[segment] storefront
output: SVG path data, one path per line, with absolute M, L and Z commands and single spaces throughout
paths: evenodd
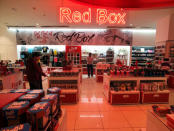
M 26 2 L 22 1 L 18 2 L 12 2 L 13 6 L 4 0 L 2 3 L 0 27 L 0 60 L 2 60 L 0 64 L 0 96 L 4 101 L 9 95 L 9 99 L 5 100 L 0 109 L 1 123 L 0 128 L 8 126 L 7 129 L 40 130 L 56 130 L 63 131 L 67 130 L 66 125 L 69 114 L 77 113 L 73 120 L 67 122 L 76 121 L 71 130 L 95 129 L 95 128 L 104 130 L 128 128 L 137 130 L 132 128 L 146 127 L 147 131 L 164 130 L 172 130 L 173 122 L 173 101 L 170 100 L 173 98 L 173 87 L 174 51 L 173 20 L 173 8 L 159 9 L 155 7 L 162 7 L 161 3 L 156 4 L 152 3 L 133 2 L 123 6 L 123 2 L 112 4 L 114 1 L 104 3 L 103 1 L 70 0 L 52 1 L 36 1 Z M 30 90 L 31 82 L 28 83 L 26 72 L 26 66 L 29 59 L 34 53 L 38 53 L 40 57 L 39 65 L 41 65 L 43 71 L 46 75 L 40 85 L 44 84 L 44 89 Z M 147 114 L 147 121 L 146 126 L 142 125 L 138 126 L 127 118 L 126 112 L 132 111 L 146 112 L 135 108 L 143 108 L 146 104 L 150 104 L 150 110 Z M 87 70 L 88 62 L 87 58 L 92 52 L 93 63 L 92 61 L 94 77 L 89 75 Z M 92 123 L 88 127 L 83 125 L 87 117 L 91 123 L 95 119 L 100 119 L 95 125 Z M 107 113 L 116 111 L 117 107 L 119 112 L 118 119 L 111 115 L 106 115 Z M 107 126 L 112 124 L 112 117 L 119 123 L 111 126 Z M 160 117 L 169 114 L 165 120 Z M 80 120 L 84 121 L 82 125 L 78 124 Z M 106 118 L 109 124 L 104 123 Z M 130 9 L 124 8 L 129 5 Z M 98 109 L 93 109 L 96 105 Z M 124 113 L 124 117 L 119 117 Z M 155 123 L 158 129 L 152 123 Z M 89 109 L 91 112 L 86 113 Z M 154 9 L 150 8 L 154 5 Z M 60 106 L 64 104 L 63 108 Z M 116 8 L 115 6 L 122 8 Z

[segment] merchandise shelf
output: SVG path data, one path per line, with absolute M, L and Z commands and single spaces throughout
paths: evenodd
M 114 104 L 126 104 L 143 103 L 168 103 L 169 99 L 169 90 L 164 89 L 153 91 L 152 88 L 149 92 L 142 89 L 141 88 L 141 84 L 143 83 L 150 82 L 159 83 L 161 82 L 165 84 L 166 86 L 167 82 L 167 77 L 144 77 L 126 76 L 120 76 L 122 75 L 116 76 L 110 76 L 105 73 L 104 76 L 103 86 L 104 90 L 104 94 L 106 97 L 109 103 Z M 126 91 L 128 90 L 121 91 L 123 90 L 117 90 L 113 89 L 112 85 L 113 83 L 117 85 L 116 86 L 123 84 L 123 86 L 127 85 L 128 83 L 131 88 L 130 89 L 130 90 Z M 121 87 L 122 86 L 118 87 L 121 88 Z M 124 87 L 125 89 L 127 88 L 125 87 Z
M 57 87 L 61 88 L 61 94 L 60 96 L 62 104 L 66 104 L 77 103 L 79 99 L 80 90 L 81 74 L 78 69 L 74 69 L 70 70 L 65 70 L 67 71 L 61 70 L 55 70 L 51 72 L 51 76 L 49 77 L 48 78 L 48 88 L 53 87 Z M 58 75 L 56 74 L 57 72 L 58 74 Z M 54 73 L 54 77 L 53 75 Z

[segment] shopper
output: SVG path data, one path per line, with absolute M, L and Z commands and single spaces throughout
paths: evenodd
M 27 62 L 26 68 L 26 72 L 30 87 L 30 89 L 42 89 L 42 76 L 46 76 L 45 72 L 44 74 L 40 65 L 40 54 L 38 52 L 34 52 L 29 58 Z
M 92 54 L 90 52 L 89 55 L 87 58 L 87 66 L 88 76 L 90 79 L 90 74 L 92 78 L 93 76 L 93 61 Z

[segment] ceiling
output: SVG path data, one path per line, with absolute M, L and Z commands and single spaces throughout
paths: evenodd
M 73 0 L 76 1 L 92 5 L 105 6 L 109 7 L 126 8 L 149 8 L 164 7 L 170 7 L 174 6 L 174 0 Z
M 85 5 L 81 3 L 77 2 L 74 2 L 74 0 L 22 0 L 0 0 L 0 28 L 3 27 L 10 25 L 13 26 L 68 26 L 73 27 L 96 28 L 112 26 L 117 27 L 119 25 L 111 25 L 107 24 L 99 26 L 94 23 L 90 24 L 91 25 L 77 24 L 60 24 L 58 20 L 59 18 L 59 8 L 62 7 L 67 7 L 72 9 L 73 10 L 88 10 L 88 8 L 95 9 L 100 7 L 101 8 L 106 8 L 111 10 L 115 10 L 115 8 L 111 8 L 91 5 Z M 167 15 L 174 14 L 174 7 L 167 8 L 165 7 L 166 8 L 144 9 L 131 9 L 125 10 L 127 13 L 127 21 L 125 25 L 122 27 L 144 27 L 155 28 L 158 21 L 163 18 L 167 16 Z M 152 0 L 141 0 L 149 4 Z M 172 2 L 174 0 L 167 0 Z M 153 1 L 154 2 L 158 0 L 153 0 Z M 91 1 L 93 0 L 89 0 L 87 1 Z M 104 0 L 99 0 L 102 1 Z M 165 0 L 160 0 L 163 1 Z

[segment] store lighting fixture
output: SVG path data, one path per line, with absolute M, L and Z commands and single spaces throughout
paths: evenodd
M 143 29 L 139 28 L 140 29 L 134 28 L 130 28 L 132 29 L 126 28 L 128 29 L 122 29 L 123 32 L 129 32 L 142 33 L 156 33 L 156 29 L 147 29 L 141 28 Z
M 76 28 L 68 28 L 54 27 L 39 27 L 41 28 L 33 27 L 8 27 L 8 30 L 13 31 L 18 31 L 16 30 L 21 31 L 63 31 L 67 32 L 76 31 L 91 32 L 99 32 L 106 31 L 106 29 L 100 29 L 102 28 L 96 29 L 91 29 L 93 28 L 89 29 L 79 28 L 80 29 Z

